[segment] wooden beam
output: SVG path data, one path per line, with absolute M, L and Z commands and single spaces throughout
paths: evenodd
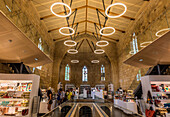
M 87 12 L 88 0 L 86 0 L 86 21 L 87 21 Z M 85 34 L 87 31 L 87 22 L 86 22 L 85 27 Z
M 115 42 L 118 42 L 119 40 L 120 39 L 115 39 L 105 36 L 101 36 L 103 37 L 111 40 Z M 87 32 L 92 34 L 94 32 L 88 31 Z M 100 35 L 99 33 L 98 35 Z M 96 34 L 96 33 L 95 32 L 95 34 Z
M 97 9 L 100 11 L 105 13 L 106 12 L 102 9 L 97 8 L 92 6 L 88 6 L 88 8 L 96 10 Z M 136 19 L 128 16 L 123 15 L 120 17 L 126 18 L 131 20 L 135 20 Z M 113 12 L 109 12 L 110 15 L 120 15 L 118 14 Z
M 94 25 L 94 23 L 98 25 L 99 25 L 101 24 L 88 20 L 86 21 L 89 23 L 93 23 Z M 123 33 L 125 33 L 125 31 L 120 29 L 115 28 L 115 30 L 119 31 Z M 102 23 L 101 26 L 103 26 Z M 106 24 L 105 27 L 107 27 Z
M 81 43 L 77 49 L 78 51 L 84 41 L 84 38 Z
M 95 22 L 88 20 L 87 21 L 85 20 L 72 24 L 74 25 L 78 23 L 78 24 L 86 22 L 94 24 L 95 23 L 98 25 L 100 24 Z M 51 29 L 47 32 L 51 32 L 59 29 L 62 27 L 58 27 L 58 28 Z M 116 31 L 121 31 L 119 32 L 126 33 L 124 32 L 126 31 L 115 28 Z M 64 25 L 66 26 L 62 26 L 64 27 L 68 27 L 68 25 Z M 103 26 L 102 23 L 101 26 Z M 105 27 L 107 27 L 106 24 Z M 84 31 L 87 32 L 87 30 Z M 71 23 L 70 25 L 72 25 Z
M 55 16 L 54 14 L 50 14 L 52 15 L 48 15 L 40 18 L 40 20 L 45 20 L 43 19 L 49 18 Z M 88 7 L 86 6 L 87 5 L 83 6 L 73 9 L 71 9 L 73 13 L 76 9 L 78 10 Z M 66 13 L 65 12 L 65 11 L 61 11 L 63 12 L 55 13 L 59 15 Z M 66 11 L 69 12 L 69 10 Z
M 84 21 L 77 22 L 73 24 L 69 24 L 71 25 L 69 26 L 77 24 L 78 22 L 78 24 L 83 23 L 87 20 L 82 20 Z M 62 27 L 58 27 L 58 28 L 51 29 L 47 32 L 51 32 L 59 29 Z M 64 25 L 66 26 L 61 26 L 64 27 L 68 27 L 68 25 Z
M 72 13 L 73 12 L 77 9 L 77 10 L 85 8 L 89 8 L 94 10 L 98 9 L 100 11 L 105 13 L 106 12 L 102 9 L 97 8 L 92 6 L 86 5 L 85 6 L 77 7 L 79 8 L 72 9 Z M 55 16 L 54 14 L 50 14 L 52 15 L 45 16 L 40 18 L 40 20 L 41 20 Z M 136 19 L 128 16 L 123 15 L 122 17 L 121 15 L 121 17 L 132 20 L 134 20 Z M 118 14 L 113 12 L 109 12 L 111 16 L 112 15 L 120 15 Z M 64 14 L 64 11 L 60 12 L 56 14 Z M 69 12 L 69 10 L 66 11 Z
M 87 42 L 90 47 L 90 48 L 92 51 L 93 52 L 94 52 L 88 40 L 86 39 Z

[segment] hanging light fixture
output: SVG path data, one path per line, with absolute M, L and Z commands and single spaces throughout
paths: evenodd
M 121 3 L 115 3 L 110 5 L 106 8 L 105 12 L 106 16 L 110 18 L 117 18 L 125 14 L 127 10 L 127 8 L 125 4 Z M 124 7 L 124 11 L 120 14 L 116 16 L 111 16 L 108 14 L 108 10 L 113 6 L 117 6 L 115 5 L 119 5 Z
M 140 44 L 140 47 L 145 47 L 153 42 L 151 41 L 146 41 L 148 42 L 144 42 Z
M 157 31 L 155 35 L 158 37 L 160 37 L 164 34 L 160 35 L 159 33 L 165 31 L 169 31 L 170 29 L 170 28 L 164 28 L 166 29 L 162 29 L 158 31 Z
M 64 45 L 72 47 L 72 46 L 76 46 L 77 43 L 75 41 L 71 40 L 66 40 L 64 43 Z M 72 43 L 73 44 L 68 44 L 68 43 Z
M 50 8 L 51 11 L 55 16 L 60 17 L 67 17 L 71 15 L 71 10 L 70 6 L 69 6 L 66 4 L 61 2 L 57 2 L 57 3 L 52 4 Z M 63 5 L 67 7 L 68 7 L 68 8 L 70 12 L 66 15 L 60 15 L 56 14 L 53 10 L 53 7 L 56 5 Z
M 100 28 L 99 34 L 100 32 L 100 35 L 108 36 L 114 34 L 115 33 L 115 29 L 112 27 L 105 27 L 101 29 Z M 105 29 L 112 29 L 113 31 L 113 32 L 106 34 L 105 34 L 101 32 Z
M 97 49 L 93 52 L 96 54 L 103 54 L 105 51 L 102 49 Z
M 103 41 L 100 41 L 96 42 L 96 45 L 100 47 L 104 47 L 110 44 L 109 43 L 108 41 L 101 40 Z M 106 44 L 101 44 L 101 43 L 105 43 Z
M 71 63 L 79 63 L 79 60 L 71 60 Z
M 69 49 L 67 52 L 71 54 L 77 54 L 78 52 L 78 50 L 74 49 Z
M 63 27 L 59 29 L 59 32 L 63 35 L 70 36 L 68 35 L 73 35 L 75 32 L 73 28 L 69 27 Z M 62 32 L 63 29 L 68 29 L 72 31 L 72 33 L 68 33 L 68 34 Z
M 99 63 L 99 60 L 92 60 L 91 63 Z

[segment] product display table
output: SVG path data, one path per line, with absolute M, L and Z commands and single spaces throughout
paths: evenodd
M 132 112 L 137 113 L 137 106 L 135 102 L 124 102 L 125 101 L 119 100 L 119 99 L 114 99 L 114 103 L 115 105 L 114 105 L 116 108 L 118 108 L 122 110 L 126 113 L 130 114 L 131 112 L 130 111 L 132 111 Z M 128 109 L 126 110 L 126 109 Z M 129 110 L 129 111 L 128 111 Z

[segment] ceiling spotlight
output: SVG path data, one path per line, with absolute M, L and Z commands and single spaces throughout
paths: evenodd
M 64 45 L 72 47 L 70 46 L 76 46 L 77 43 L 75 41 L 71 40 L 68 40 L 64 42 Z M 68 44 L 68 43 L 72 43 L 73 44 Z
M 93 52 L 96 54 L 103 54 L 105 51 L 102 49 L 97 49 Z
M 147 45 L 152 43 L 152 41 L 146 41 L 148 42 L 144 42 L 140 44 L 140 47 L 146 47 Z
M 110 5 L 106 8 L 105 12 L 106 16 L 110 18 L 117 18 L 123 15 L 124 15 L 127 10 L 127 8 L 125 4 L 121 3 L 115 3 Z M 124 7 L 124 9 L 123 13 L 120 14 L 116 16 L 111 16 L 108 14 L 108 10 L 113 6 L 117 6 L 115 5 L 119 5 Z
M 101 36 L 102 35 L 107 36 L 111 35 L 115 33 L 115 29 L 112 27 L 105 27 L 99 30 L 101 31 L 99 32 Z M 106 34 L 104 34 L 102 33 L 104 29 L 112 29 L 113 31 L 113 32 Z
M 109 43 L 110 42 L 106 41 L 102 40 L 104 41 L 99 41 L 95 44 L 100 47 L 104 47 L 108 45 Z M 104 44 L 99 44 L 101 43 L 106 43 Z
M 59 29 L 59 32 L 63 35 L 70 36 L 68 35 L 73 35 L 75 32 L 73 28 L 69 27 L 63 27 Z M 64 30 L 62 29 L 67 29 L 71 30 L 71 33 L 66 34 L 66 33 L 61 32 L 61 30 Z
M 144 59 L 139 59 L 140 62 L 144 61 L 142 60 Z
M 36 61 L 38 61 L 38 58 L 35 58 Z
M 67 52 L 71 54 L 77 54 L 79 52 L 75 49 L 69 49 Z
M 91 63 L 99 63 L 99 60 L 92 60 Z
M 57 2 L 57 3 L 52 4 L 50 10 L 51 8 L 51 12 L 58 17 L 67 17 L 71 15 L 71 10 L 70 6 L 69 6 L 66 4 L 61 2 Z M 70 12 L 66 15 L 60 15 L 56 14 L 53 10 L 53 7 L 56 5 L 63 5 L 67 7 L 68 7 L 68 8 Z
M 79 63 L 79 60 L 71 60 L 71 63 Z
M 161 35 L 159 33 L 164 31 L 169 31 L 170 30 L 170 28 L 165 28 L 165 29 L 162 29 L 156 32 L 156 34 L 155 34 L 157 37 L 161 37 L 163 34 Z M 164 33 L 164 34 L 166 34 Z

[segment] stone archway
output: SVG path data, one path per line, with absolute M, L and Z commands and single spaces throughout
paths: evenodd
M 86 106 L 82 106 L 79 111 L 79 117 L 92 117 L 92 111 L 90 107 Z

